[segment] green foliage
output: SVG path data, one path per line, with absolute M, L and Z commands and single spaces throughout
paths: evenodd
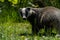
M 9 1 L 13 3 L 13 4 L 17 4 L 18 0 L 7 0 Z
M 0 0 L 2 2 L 4 2 L 4 0 Z
M 60 0 L 44 0 L 44 1 L 47 7 L 48 6 L 53 6 L 59 8 L 60 8 Z
M 20 36 L 19 35 L 24 33 L 29 34 L 27 33 L 31 33 L 31 27 L 29 23 L 18 23 L 6 22 L 8 23 L 4 23 L 2 24 L 1 22 L 0 27 L 0 40 L 16 40 L 20 39 Z M 21 37 L 21 39 L 22 39 L 22 38 Z

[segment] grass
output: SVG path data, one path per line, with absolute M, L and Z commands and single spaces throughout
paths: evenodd
M 21 34 L 25 34 L 23 33 L 28 34 L 32 33 L 31 32 L 31 25 L 30 24 L 26 22 L 22 23 L 17 23 L 7 22 L 5 23 L 1 23 L 0 26 L 0 40 L 60 40 L 60 38 L 58 37 L 48 36 L 44 37 L 46 36 L 39 36 L 33 35 L 35 36 L 27 35 L 19 35 Z
M 8 23 L 8 22 L 7 23 L 3 23 L 3 24 L 2 23 L 0 24 L 0 36 L 1 38 L 0 39 L 2 39 L 2 40 L 8 40 L 9 39 L 9 40 L 12 39 L 12 40 L 16 40 L 16 37 L 17 39 L 22 37 L 19 36 L 19 34 L 23 34 L 23 33 L 26 33 L 27 34 L 27 33 L 31 33 L 31 29 L 30 30 L 31 26 L 29 26 L 29 24 L 26 23 L 11 23 L 11 22 Z M 28 27 L 29 26 L 29 27 Z M 19 36 L 19 37 L 18 36 Z M 23 37 L 23 36 L 22 36 Z M 18 38 L 17 38 L 18 37 Z

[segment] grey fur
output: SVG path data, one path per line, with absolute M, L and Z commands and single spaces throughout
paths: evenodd
M 50 7 L 44 7 L 44 8 L 30 8 L 30 10 L 29 11 L 27 10 L 28 13 L 29 15 L 28 17 L 26 17 L 27 19 L 31 24 L 32 25 L 32 32 L 34 34 L 36 33 L 37 34 L 39 32 L 39 30 L 45 27 L 45 30 L 47 32 L 47 30 L 49 30 L 50 28 L 53 29 L 53 27 L 57 29 L 59 35 L 60 34 L 60 9 L 53 7 L 50 6 Z M 30 13 L 31 10 L 33 11 Z M 22 10 L 23 8 L 21 9 Z M 27 8 L 26 9 L 27 9 Z M 22 14 L 23 14 L 23 13 Z M 55 26 L 56 25 L 56 26 Z

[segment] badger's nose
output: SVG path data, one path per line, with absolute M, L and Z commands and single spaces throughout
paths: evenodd
M 26 16 L 23 16 L 23 20 L 26 20 Z

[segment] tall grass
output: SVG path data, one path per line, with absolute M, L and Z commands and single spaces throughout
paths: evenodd
M 37 35 L 36 37 L 36 35 L 32 36 L 27 34 L 31 34 L 32 30 L 31 29 L 31 25 L 27 22 L 28 23 L 24 22 L 16 23 L 9 22 L 5 22 L 7 23 L 1 23 L 0 26 L 0 40 L 60 40 L 60 38 L 55 36 L 56 37 L 50 36 L 41 36 Z M 21 34 L 26 34 L 24 35 L 19 35 Z
M 15 11 L 14 8 L 9 9 L 8 10 L 6 9 L 2 9 L 2 12 L 0 14 L 0 23 L 9 22 L 16 22 L 20 21 L 19 18 L 20 18 L 18 12 Z
M 25 34 L 31 33 L 31 26 L 29 24 L 25 23 L 14 23 L 8 22 L 3 24 L 1 22 L 0 27 L 0 39 L 3 40 L 16 40 L 20 38 L 20 34 L 26 33 Z

